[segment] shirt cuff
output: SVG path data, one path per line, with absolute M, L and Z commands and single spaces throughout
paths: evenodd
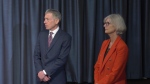
M 47 74 L 45 70 L 44 69 L 43 72 L 46 76 Z

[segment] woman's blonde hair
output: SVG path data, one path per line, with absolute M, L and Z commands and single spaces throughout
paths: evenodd
M 117 35 L 118 34 L 123 34 L 126 30 L 126 26 L 124 20 L 122 16 L 118 14 L 112 14 L 108 15 L 108 16 L 104 18 L 104 22 L 108 19 L 110 19 L 112 25 L 113 24 L 116 28 Z

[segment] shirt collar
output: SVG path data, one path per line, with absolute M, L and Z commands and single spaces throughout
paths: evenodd
M 49 32 L 53 32 L 53 34 L 56 34 L 59 29 L 59 25 L 55 30 L 51 31 L 49 29 Z

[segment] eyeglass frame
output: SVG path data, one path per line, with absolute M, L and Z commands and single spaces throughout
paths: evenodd
M 104 22 L 104 25 L 109 26 L 109 24 L 112 24 L 109 22 Z

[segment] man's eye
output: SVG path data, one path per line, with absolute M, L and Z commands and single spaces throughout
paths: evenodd
M 45 20 L 50 20 L 47 18 L 45 18 Z

